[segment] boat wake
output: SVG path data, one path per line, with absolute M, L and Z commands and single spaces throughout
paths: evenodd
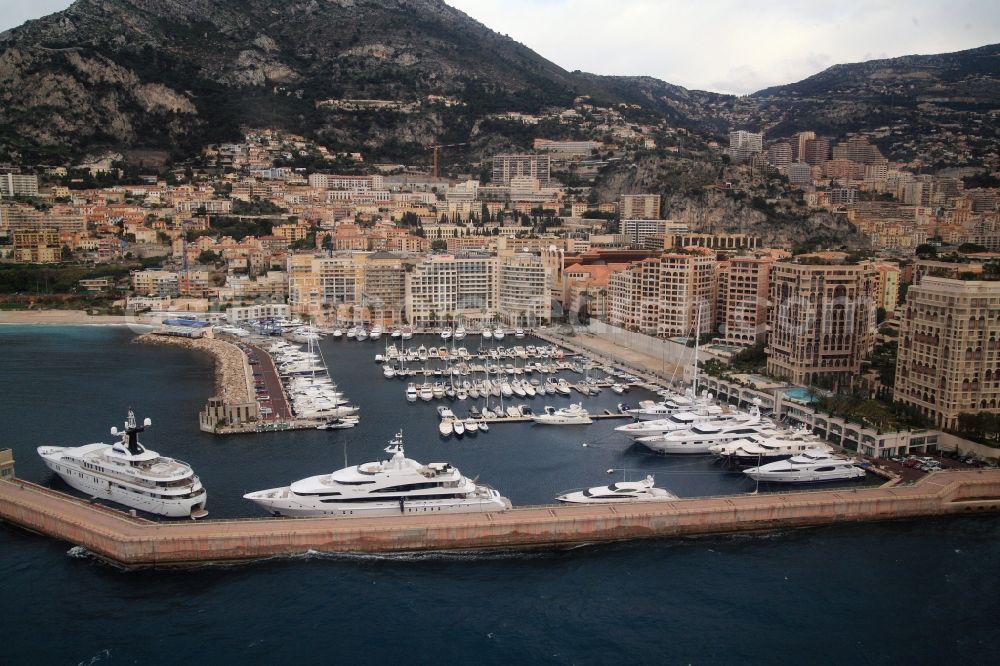
M 105 660 L 106 659 L 111 659 L 112 653 L 110 649 L 102 649 L 89 659 L 79 662 L 78 661 L 78 666 L 90 666 Z

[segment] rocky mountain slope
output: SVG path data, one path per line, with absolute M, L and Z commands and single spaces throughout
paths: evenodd
M 438 0 L 78 0 L 68 9 L 0 35 L 0 128 L 0 144 L 33 155 L 75 153 L 108 147 L 139 146 L 192 150 L 205 141 L 233 138 L 241 125 L 282 127 L 327 138 L 330 143 L 367 143 L 371 147 L 447 139 L 452 119 L 500 110 L 536 111 L 547 105 L 569 105 L 586 83 L 517 43 L 494 32 Z M 397 100 L 420 105 L 347 118 L 330 101 L 347 99 Z M 466 106 L 446 106 L 447 99 L 428 103 L 428 94 L 458 100 Z
M 995 149 L 1000 139 L 993 116 L 1000 107 L 1000 46 L 937 56 L 917 56 L 835 67 L 796 84 L 774 88 L 743 98 L 686 89 L 648 77 L 613 77 L 569 72 L 438 0 L 77 0 L 69 9 L 0 34 L 0 160 L 61 161 L 108 149 L 157 148 L 188 156 L 206 143 L 237 138 L 241 127 L 278 127 L 304 134 L 336 149 L 362 150 L 372 158 L 405 159 L 432 143 L 466 141 L 484 115 L 502 111 L 531 112 L 570 105 L 577 95 L 591 95 L 596 102 L 640 104 L 650 116 L 721 138 L 732 126 L 764 130 L 770 138 L 809 128 L 836 138 L 852 131 L 875 131 L 882 146 L 893 158 L 927 154 L 929 161 L 968 163 Z M 956 155 L 941 127 L 975 130 Z M 343 100 L 398 101 L 390 108 L 358 108 Z

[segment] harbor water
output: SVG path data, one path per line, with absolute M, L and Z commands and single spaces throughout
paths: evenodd
M 770 534 L 594 545 L 559 551 L 330 557 L 317 555 L 238 566 L 207 566 L 189 570 L 124 572 L 95 561 L 75 548 L 5 526 L 0 527 L 0 605 L 4 622 L 3 655 L 8 663 L 172 663 L 178 661 L 273 663 L 298 658 L 325 663 L 450 663 L 471 659 L 486 663 L 604 663 L 621 658 L 640 663 L 993 663 L 1000 607 L 1000 523 L 995 516 L 785 531 Z M 197 413 L 213 389 L 212 361 L 185 350 L 132 344 L 129 328 L 2 326 L 0 330 L 0 378 L 4 387 L 2 447 L 13 448 L 20 477 L 65 490 L 34 454 L 37 445 L 111 441 L 109 427 L 120 426 L 129 407 L 154 422 L 142 439 L 150 448 L 191 463 L 208 489 L 211 518 L 263 516 L 241 494 L 381 457 L 387 440 L 402 427 L 408 456 L 424 462 L 446 461 L 498 488 L 517 505 L 549 503 L 561 491 L 654 473 L 658 484 L 683 497 L 749 492 L 755 488 L 740 475 L 723 473 L 708 457 L 670 458 L 645 453 L 612 430 L 625 421 L 607 420 L 588 426 L 546 427 L 525 423 L 498 423 L 474 437 L 440 439 L 434 403 L 406 403 L 403 380 L 386 380 L 373 360 L 385 342 L 322 341 L 331 374 L 350 400 L 361 407 L 361 425 L 355 429 L 214 437 L 197 430 Z M 592 412 L 651 396 L 638 390 L 621 397 L 607 390 L 595 398 L 550 396 L 514 401 L 534 407 L 582 402 Z M 461 415 L 473 401 L 449 403 Z M 437 344 L 437 340 L 416 338 L 403 344 Z

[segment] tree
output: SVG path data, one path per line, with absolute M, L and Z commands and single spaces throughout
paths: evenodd
M 220 260 L 220 256 L 215 252 L 211 250 L 203 250 L 198 256 L 198 262 L 205 265 L 214 264 Z
M 937 248 L 930 244 L 925 243 L 917 246 L 915 250 L 915 255 L 919 258 L 923 259 L 932 258 L 937 256 Z
M 438 251 L 447 250 L 447 244 L 445 240 L 441 239 L 437 239 L 432 241 L 430 246 L 432 250 Z

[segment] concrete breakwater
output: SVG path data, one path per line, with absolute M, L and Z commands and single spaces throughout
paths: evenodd
M 565 505 L 522 508 L 503 513 L 418 515 L 360 518 L 257 519 L 228 521 L 152 522 L 25 482 L 0 480 L 0 520 L 78 545 L 106 559 L 128 567 L 171 566 L 220 561 L 240 561 L 313 552 L 336 553 L 531 548 L 639 538 L 682 536 L 798 527 L 846 522 L 887 520 L 1000 510 L 1000 470 L 937 472 L 907 486 L 730 496 L 618 505 Z
M 247 377 L 247 368 L 246 355 L 237 346 L 225 341 L 205 337 L 199 338 L 187 338 L 157 335 L 153 333 L 147 333 L 136 338 L 136 342 L 144 344 L 174 346 L 195 350 L 211 355 L 215 362 L 215 395 L 228 404 L 242 404 L 253 400 Z

